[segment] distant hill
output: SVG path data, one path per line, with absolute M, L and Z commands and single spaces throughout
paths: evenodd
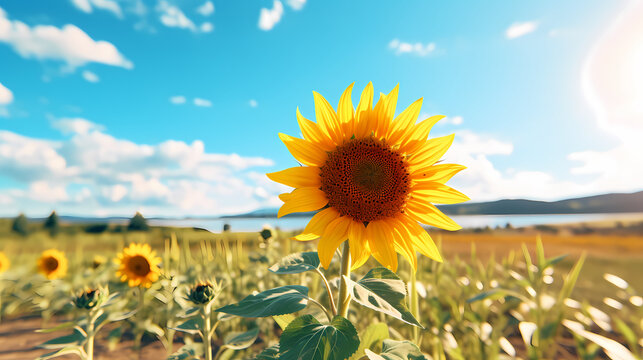
M 508 199 L 489 202 L 469 203 L 438 206 L 442 211 L 450 215 L 516 215 L 569 214 L 596 213 L 614 213 L 643 212 L 643 191 L 632 193 L 614 193 L 548 202 L 522 199 Z M 243 214 L 225 216 L 221 218 L 233 218 L 237 217 L 250 218 L 269 218 L 277 216 L 278 208 L 266 208 Z M 287 216 L 291 217 L 300 216 L 311 216 L 313 213 L 295 213 Z

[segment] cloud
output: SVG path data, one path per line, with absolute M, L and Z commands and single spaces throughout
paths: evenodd
M 173 27 L 185 29 L 188 29 L 195 32 L 197 31 L 195 24 L 183 13 L 181 9 L 176 6 L 172 5 L 164 0 L 160 0 L 157 6 L 157 11 L 161 13 L 160 18 L 161 23 L 168 27 Z
M 201 107 L 211 107 L 212 105 L 211 101 L 206 99 L 198 98 L 194 98 L 193 101 L 194 105 Z
M 10 90 L 1 83 L 0 84 L 0 106 L 10 104 L 13 100 L 14 99 L 12 91 Z
M 5 204 L 20 204 L 21 208 L 7 207 L 0 208 L 0 213 L 10 215 L 22 210 L 40 214 L 47 214 L 54 204 L 59 212 L 74 214 L 99 214 L 126 215 L 141 209 L 149 216 L 211 215 L 249 211 L 269 204 L 265 194 L 266 184 L 255 179 L 261 178 L 253 168 L 275 165 L 272 160 L 261 157 L 246 157 L 235 154 L 206 153 L 204 143 L 198 140 L 188 143 L 171 139 L 157 144 L 139 144 L 107 134 L 100 125 L 94 124 L 84 119 L 62 119 L 54 124 L 59 129 L 64 129 L 69 136 L 57 141 L 27 137 L 7 131 L 0 131 L 0 174 L 22 184 L 23 188 L 0 189 L 0 200 Z
M 452 117 L 448 117 L 445 119 L 445 122 L 453 125 L 461 125 L 463 122 L 463 117 L 461 116 L 454 116 Z
M 117 17 L 122 18 L 123 14 L 121 9 L 118 3 L 112 0 L 71 0 L 72 4 L 78 9 L 86 13 L 93 13 L 93 7 L 111 12 Z
M 286 0 L 286 2 L 292 9 L 297 11 L 302 9 L 304 6 L 306 2 L 306 0 Z
M 183 104 L 186 102 L 186 98 L 183 96 L 179 95 L 177 96 L 173 96 L 169 98 L 170 103 L 175 104 Z
M 403 42 L 398 39 L 393 39 L 389 44 L 389 48 L 394 51 L 396 55 L 411 54 L 418 56 L 426 56 L 432 53 L 436 50 L 436 43 L 431 43 L 423 44 L 419 42 L 414 44 L 406 42 Z
M 252 99 L 249 102 L 249 106 L 253 108 L 256 108 L 258 106 L 258 102 L 256 100 Z
M 100 81 L 100 78 L 94 73 L 90 71 L 86 70 L 82 72 L 82 75 L 85 80 L 89 82 L 96 83 Z
M 75 68 L 92 62 L 132 69 L 134 64 L 124 57 L 112 43 L 105 41 L 95 41 L 81 29 L 69 23 L 61 28 L 48 25 L 37 25 L 33 27 L 16 20 L 9 20 L 5 11 L 0 7 L 0 41 L 8 44 L 21 56 L 25 58 L 50 59 L 64 61 L 72 71 Z
M 210 1 L 206 1 L 204 4 L 197 8 L 197 12 L 204 16 L 209 16 L 213 14 L 215 10 L 214 4 Z
M 214 25 L 210 22 L 205 22 L 201 24 L 200 28 L 201 32 L 206 33 L 212 32 L 214 29 Z
M 529 21 L 525 22 L 515 22 L 505 31 L 505 35 L 507 39 L 514 39 L 525 35 L 535 31 L 539 24 L 535 21 Z
M 270 30 L 280 21 L 283 14 L 283 4 L 278 0 L 274 0 L 272 9 L 264 8 L 260 9 L 260 15 L 259 19 L 258 26 L 261 30 L 268 31 Z

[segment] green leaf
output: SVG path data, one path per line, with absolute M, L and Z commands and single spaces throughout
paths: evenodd
M 67 329 L 73 328 L 76 324 L 76 322 L 72 321 L 68 322 L 65 322 L 58 325 L 54 327 L 45 329 L 41 329 L 35 330 L 36 332 L 41 333 L 48 333 L 57 331 Z
M 199 359 L 200 355 L 204 354 L 203 344 L 199 343 L 193 343 L 182 346 L 174 353 L 167 358 L 167 360 L 188 360 Z
M 256 360 L 274 360 L 279 359 L 279 345 L 277 344 L 263 350 L 255 359 Z
M 200 308 L 198 307 L 192 307 L 178 314 L 177 317 L 182 318 L 189 318 L 199 314 Z
M 614 321 L 617 328 L 620 332 L 625 338 L 631 348 L 636 348 L 637 342 L 637 337 L 633 330 L 624 322 L 620 319 L 616 317 L 613 317 L 612 320 Z
M 38 360 L 44 360 L 71 354 L 75 354 L 82 359 L 86 357 L 86 354 L 82 347 L 78 346 L 73 346 L 69 347 L 66 347 L 62 349 L 49 353 L 43 355 L 35 359 Z
M 409 324 L 423 328 L 417 320 L 410 312 L 407 307 L 406 294 L 407 294 L 405 284 L 395 273 L 388 269 L 383 267 L 378 267 L 371 270 L 359 281 L 355 282 L 345 277 L 345 279 L 351 288 L 353 299 L 358 303 L 364 306 L 383 313 L 403 321 Z
M 567 254 L 564 254 L 559 256 L 551 258 L 546 261 L 546 265 L 545 268 L 556 264 L 563 260 L 563 259 L 567 257 Z
M 312 360 L 341 360 L 346 359 L 352 355 L 358 348 L 360 343 L 357 332 L 353 326 L 348 320 L 341 316 L 335 316 L 330 324 L 326 325 L 321 324 L 311 315 L 304 315 L 294 319 L 282 334 L 280 339 L 279 346 L 280 350 L 279 357 L 280 360 L 297 360 L 301 359 Z
M 295 316 L 291 314 L 284 314 L 282 315 L 272 316 L 275 321 L 280 327 L 283 331 L 295 318 Z
M 303 252 L 289 255 L 280 260 L 280 261 L 269 268 L 270 271 L 277 274 L 295 274 L 317 269 L 320 265 L 320 261 L 317 252 Z
M 171 329 L 187 333 L 192 334 L 192 335 L 199 334 L 202 329 L 203 331 L 202 320 L 200 317 L 196 317 L 188 320 L 184 322 L 176 327 L 171 328 Z
M 226 335 L 224 339 L 224 346 L 231 349 L 236 350 L 241 350 L 247 348 L 252 345 L 255 341 L 259 333 L 259 328 L 255 328 L 245 332 L 233 332 Z
M 48 341 L 38 346 L 39 348 L 50 349 L 55 349 L 64 348 L 83 345 L 81 344 L 86 340 L 86 336 L 77 329 L 74 329 L 74 332 L 72 334 L 59 337 Z
M 371 360 L 424 360 L 425 358 L 418 347 L 410 341 L 397 341 L 388 339 L 383 342 L 382 352 L 378 355 L 367 349 L 366 352 L 366 356 Z
M 557 302 L 562 303 L 566 298 L 570 297 L 584 263 L 586 256 L 584 252 L 571 270 L 566 276 L 564 280 L 563 285 L 558 297 Z
M 225 313 L 244 317 L 264 317 L 292 313 L 304 309 L 308 303 L 308 287 L 297 285 L 288 285 L 264 291 L 255 295 L 249 295 L 238 303 L 224 306 L 215 311 Z
M 360 358 L 365 355 L 365 350 L 367 349 L 375 351 L 381 350 L 381 345 L 384 340 L 389 338 L 389 333 L 388 326 L 384 323 L 373 323 L 368 326 L 360 335 L 360 345 L 357 351 L 351 358 L 351 360 L 356 360 Z

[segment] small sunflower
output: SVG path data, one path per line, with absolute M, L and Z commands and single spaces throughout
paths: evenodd
M 37 265 L 40 273 L 44 275 L 49 279 L 61 278 L 65 276 L 67 272 L 68 264 L 65 254 L 61 251 L 54 249 L 50 249 L 44 251 L 38 261 Z
M 0 251 L 0 273 L 4 272 L 8 270 L 10 266 L 10 262 L 4 252 Z
M 423 99 L 416 101 L 394 118 L 398 94 L 397 86 L 387 95 L 381 94 L 378 103 L 373 107 L 373 87 L 370 82 L 362 93 L 359 104 L 355 110 L 351 101 L 352 83 L 340 98 L 337 111 L 319 94 L 314 92 L 316 122 L 304 118 L 297 108 L 297 119 L 303 135 L 303 140 L 280 133 L 279 136 L 293 156 L 303 165 L 266 175 L 272 180 L 295 188 L 292 192 L 279 195 L 284 204 L 278 212 L 279 217 L 295 212 L 320 211 L 315 214 L 297 240 L 305 241 L 319 238 L 318 251 L 322 265 L 327 269 L 335 251 L 343 241 L 348 239 L 353 270 L 365 263 L 372 254 L 381 264 L 395 271 L 398 264 L 396 252 L 407 258 L 415 270 L 417 266 L 416 251 L 438 261 L 442 261 L 441 255 L 429 235 L 419 223 L 450 230 L 460 230 L 459 226 L 432 204 L 451 204 L 470 200 L 467 196 L 444 184 L 465 167 L 457 164 L 437 164 L 452 143 L 454 134 L 428 140 L 430 130 L 443 116 L 434 116 L 416 124 Z
M 152 250 L 148 244 L 133 244 L 122 251 L 115 260 L 119 267 L 116 274 L 123 282 L 127 281 L 130 287 L 141 286 L 149 288 L 153 282 L 157 281 L 160 271 L 158 265 L 161 261 L 161 258 L 156 256 L 156 252 Z

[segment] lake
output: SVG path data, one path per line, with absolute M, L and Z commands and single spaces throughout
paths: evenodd
M 577 223 L 605 220 L 612 220 L 643 219 L 643 213 L 609 213 L 607 214 L 556 214 L 534 215 L 467 215 L 451 216 L 452 219 L 465 228 L 481 228 L 488 226 L 493 228 L 497 226 L 503 227 L 508 223 L 515 227 L 522 227 L 531 225 Z M 231 231 L 259 231 L 265 224 L 285 230 L 294 230 L 303 229 L 310 219 L 309 217 L 287 217 L 282 219 L 270 218 L 241 218 L 211 219 L 157 219 L 149 220 L 150 225 L 185 227 L 197 227 L 206 229 L 213 232 L 221 232 L 223 225 L 228 223 L 231 227 Z

